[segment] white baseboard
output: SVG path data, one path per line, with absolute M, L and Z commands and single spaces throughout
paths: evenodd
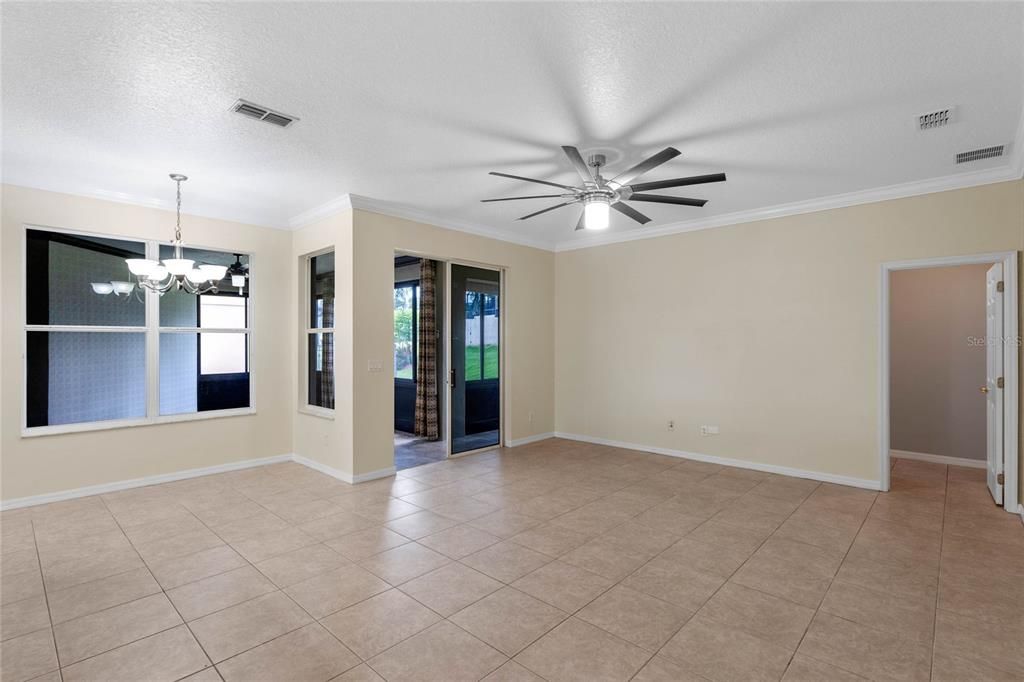
M 548 439 L 555 437 L 555 432 L 548 432 L 516 439 L 511 439 L 505 444 L 509 447 L 516 447 L 533 443 Z
M 0 510 L 6 510 L 32 506 L 131 489 L 203 476 L 284 462 L 293 461 L 293 455 L 287 454 L 263 458 L 253 459 L 138 478 L 44 494 L 13 499 L 0 502 Z
M 932 463 L 983 469 L 987 467 L 987 462 L 984 460 L 977 460 L 909 451 L 890 449 L 890 457 L 921 461 Z
M 801 478 L 872 490 L 880 490 L 881 484 L 878 480 L 863 479 L 749 461 L 632 443 L 556 431 L 555 437 L 573 440 L 687 459 Z
M 355 484 L 395 475 L 396 470 L 393 466 L 388 468 L 374 471 L 364 474 L 356 475 L 337 469 L 328 466 L 306 457 L 297 454 L 292 456 L 293 461 L 337 479 L 350 484 Z
M 1021 518 L 1022 524 L 1024 524 L 1024 504 L 1020 504 L 1019 506 L 1018 504 L 1018 512 Z

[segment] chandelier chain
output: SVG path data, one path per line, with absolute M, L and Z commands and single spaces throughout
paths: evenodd
M 176 221 L 175 242 L 180 245 L 181 241 L 181 179 L 176 179 L 177 191 L 177 195 L 176 208 L 177 212 Z

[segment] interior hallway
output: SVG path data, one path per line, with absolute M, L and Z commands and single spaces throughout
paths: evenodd
M 583 443 L 554 439 L 418 467 L 387 479 L 351 486 L 291 462 L 2 513 L 2 678 L 9 682 L 33 679 L 96 680 L 157 678 L 201 680 L 292 679 L 482 679 L 493 673 L 524 679 L 715 680 L 1018 679 L 1024 676 L 1024 533 L 1019 519 L 991 505 L 980 470 L 896 460 L 888 494 Z

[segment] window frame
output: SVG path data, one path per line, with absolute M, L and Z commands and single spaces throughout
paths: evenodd
M 145 245 L 145 258 L 158 259 L 161 240 L 122 234 L 103 233 L 25 223 L 22 227 L 22 264 L 20 278 L 22 289 L 20 317 L 22 329 L 21 437 L 25 438 L 203 420 L 256 414 L 255 385 L 250 361 L 254 353 L 254 322 L 255 314 L 251 301 L 255 278 L 254 255 L 243 250 L 230 247 L 189 244 L 185 247 L 246 255 L 249 260 L 249 277 L 247 283 L 247 325 L 245 329 L 215 330 L 246 334 L 247 364 L 249 371 L 249 407 L 167 415 L 159 415 L 159 342 L 161 332 L 195 333 L 198 328 L 159 327 L 159 297 L 145 293 L 145 326 L 75 325 L 42 325 L 28 324 L 28 230 L 78 236 L 139 242 Z M 145 375 L 146 417 L 41 426 L 28 426 L 28 360 L 26 352 L 29 332 L 144 333 L 146 366 Z
M 328 327 L 312 327 L 312 259 L 330 253 L 337 253 L 333 245 L 300 256 L 302 264 L 302 324 L 303 330 L 300 342 L 301 354 L 301 376 L 300 395 L 297 404 L 297 412 L 330 420 L 335 419 L 335 408 L 328 408 L 309 403 L 310 368 L 309 347 L 309 339 L 312 334 L 332 334 L 335 342 L 335 352 L 337 352 L 337 337 L 334 326 Z M 333 373 L 334 384 L 337 388 L 337 362 L 335 362 Z M 337 259 L 335 259 L 335 287 L 337 287 Z M 335 309 L 335 324 L 337 320 L 337 309 Z

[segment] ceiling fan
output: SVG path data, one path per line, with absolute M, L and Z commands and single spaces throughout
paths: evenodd
M 558 194 L 536 195 L 481 200 L 483 203 L 526 199 L 561 198 L 567 201 L 523 216 L 518 220 L 525 220 L 568 205 L 582 203 L 583 209 L 575 229 L 601 230 L 609 227 L 610 209 L 614 209 L 641 224 L 647 224 L 651 219 L 625 203 L 625 201 L 637 201 L 701 207 L 706 204 L 706 200 L 645 193 L 645 191 L 725 181 L 727 175 L 720 173 L 632 184 L 633 180 L 681 154 L 676 148 L 669 147 L 609 179 L 603 178 L 600 171 L 607 161 L 603 154 L 594 154 L 585 162 L 578 149 L 572 146 L 561 146 L 583 182 L 582 186 L 573 186 L 498 172 L 488 174 L 556 187 L 565 191 Z

